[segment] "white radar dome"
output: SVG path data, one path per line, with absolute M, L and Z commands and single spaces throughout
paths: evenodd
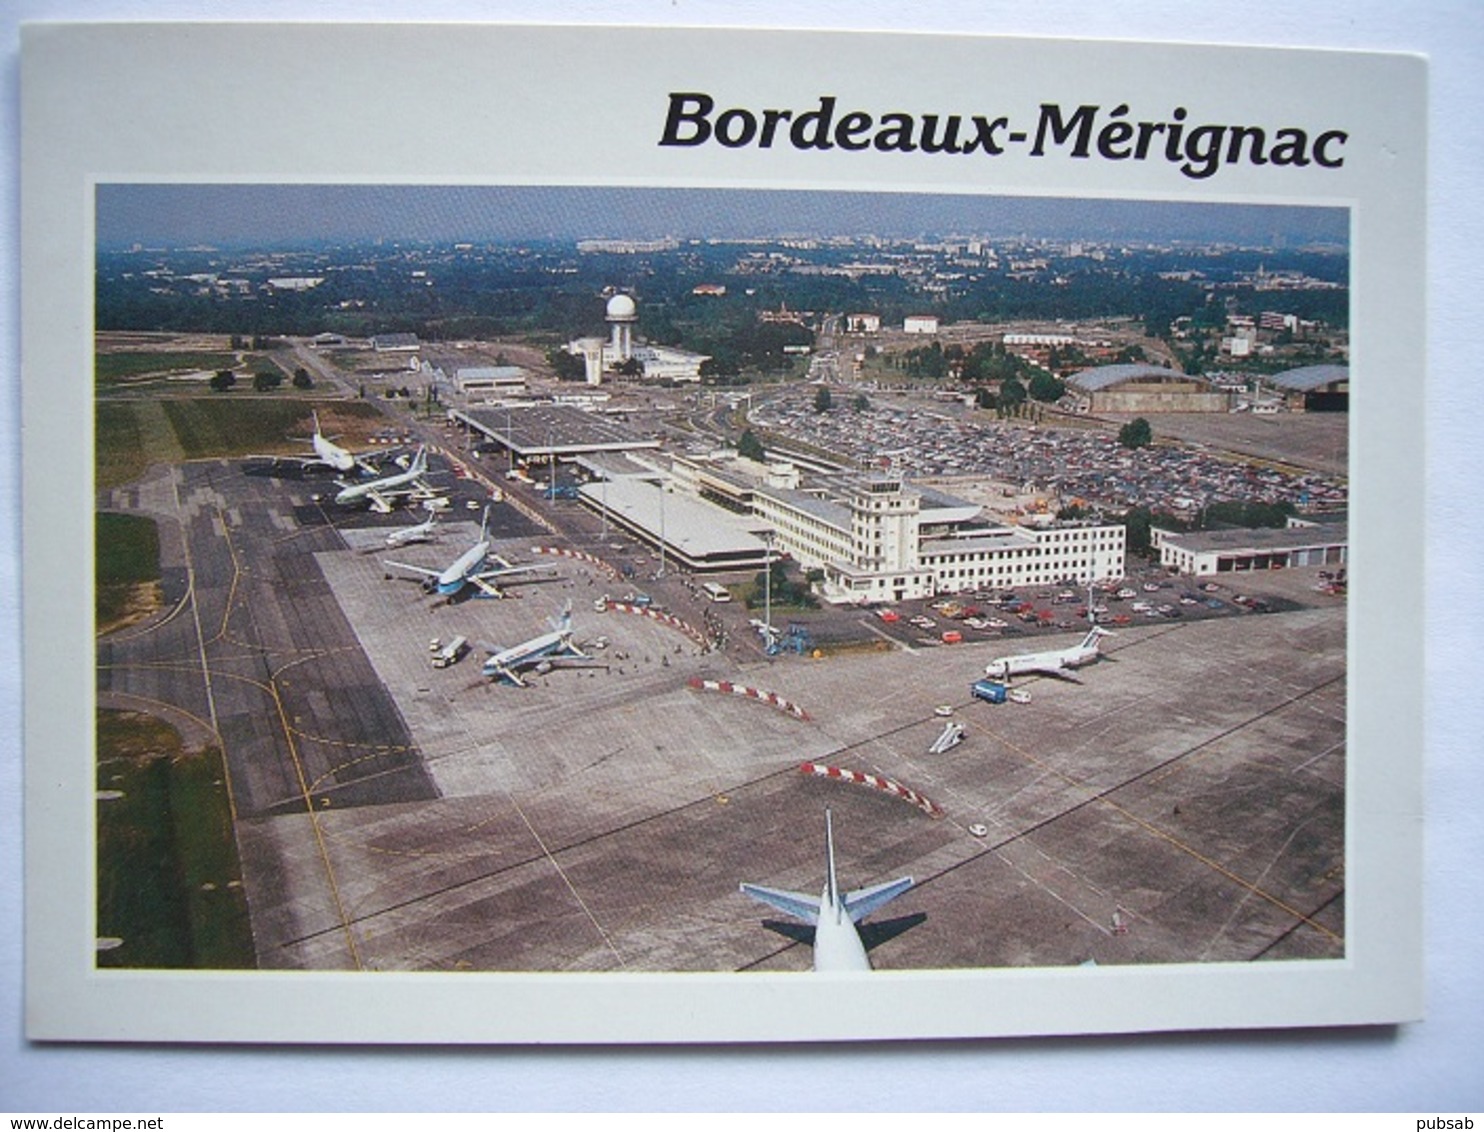
M 630 296 L 623 294 L 614 295 L 608 302 L 606 309 L 607 319 L 633 319 L 637 317 L 637 308 L 635 302 Z

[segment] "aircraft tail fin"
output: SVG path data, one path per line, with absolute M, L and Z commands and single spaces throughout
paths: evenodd
M 825 905 L 832 909 L 838 908 L 840 903 L 835 860 L 832 825 L 832 812 L 826 808 L 826 878 Z
M 1093 625 L 1081 643 L 1081 647 L 1085 649 L 1090 648 L 1096 651 L 1102 638 L 1114 634 L 1098 625 Z

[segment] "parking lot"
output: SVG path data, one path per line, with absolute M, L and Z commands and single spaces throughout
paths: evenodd
M 1115 429 L 1087 420 L 1054 417 L 1045 427 L 995 419 L 953 403 L 878 396 L 867 411 L 816 412 L 809 391 L 792 390 L 755 407 L 749 420 L 772 432 L 867 467 L 881 456 L 881 436 L 893 437 L 891 454 L 901 472 L 919 481 L 959 477 L 995 480 L 1013 492 L 1027 491 L 1120 511 L 1136 505 L 1189 515 L 1213 503 L 1229 500 L 1299 503 L 1343 507 L 1348 493 L 1344 462 L 1348 451 L 1343 415 L 1309 418 L 1301 414 L 1259 420 L 1225 414 L 1183 414 L 1156 438 L 1189 434 L 1196 443 L 1131 450 L 1118 443 Z M 1276 467 L 1280 455 L 1296 446 L 1316 455 L 1319 472 Z M 1228 436 L 1254 457 L 1251 461 L 1219 456 L 1215 451 Z

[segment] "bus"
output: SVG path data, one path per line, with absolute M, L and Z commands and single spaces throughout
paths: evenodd
M 723 603 L 732 601 L 730 592 L 723 586 L 714 582 L 705 582 L 702 587 L 705 596 L 714 603 Z

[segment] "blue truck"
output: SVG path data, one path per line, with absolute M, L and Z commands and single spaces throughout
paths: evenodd
M 971 690 L 973 697 L 994 704 L 1000 704 L 1006 702 L 1007 694 L 1007 688 L 1005 684 L 987 679 L 981 679 L 973 684 Z

